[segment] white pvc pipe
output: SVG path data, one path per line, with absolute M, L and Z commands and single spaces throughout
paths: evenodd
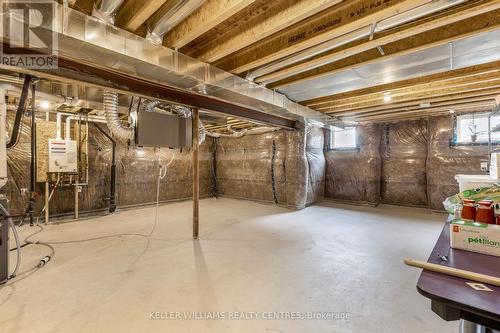
M 62 130 L 61 125 L 62 119 L 62 115 L 61 113 L 57 113 L 56 116 L 56 138 L 57 140 L 61 140 L 62 138 L 62 133 L 61 135 Z
M 65 140 L 71 140 L 71 121 L 79 119 L 79 117 L 75 115 L 71 115 L 73 116 L 68 116 L 65 121 Z M 93 122 L 106 123 L 106 120 L 103 118 L 95 116 L 86 116 L 81 118 L 84 121 Z

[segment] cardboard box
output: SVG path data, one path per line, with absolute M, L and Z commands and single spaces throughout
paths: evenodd
M 500 225 L 495 225 L 479 223 L 470 221 L 456 220 L 450 222 L 450 240 L 452 248 L 459 249 L 496 256 L 500 256 Z

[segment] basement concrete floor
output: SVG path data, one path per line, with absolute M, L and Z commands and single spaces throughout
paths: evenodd
M 90 241 L 55 245 L 56 254 L 52 261 L 37 272 L 0 287 L 0 333 L 57 332 L 273 332 L 457 332 L 458 323 L 446 323 L 430 311 L 430 302 L 416 292 L 415 285 L 421 271 L 403 266 L 403 257 L 426 259 L 442 228 L 446 216 L 417 209 L 394 207 L 360 207 L 326 202 L 300 211 L 293 211 L 252 202 L 227 199 L 207 199 L 201 201 L 201 240 L 191 241 L 191 201 L 159 206 L 159 222 L 150 238 L 128 235 Z M 154 221 L 155 207 L 120 211 L 113 215 L 48 226 L 36 239 L 47 241 L 69 241 L 122 233 L 150 234 Z M 260 316 L 256 320 L 212 320 L 174 319 L 187 314 L 168 312 L 218 312 L 222 315 Z M 48 251 L 45 247 L 30 245 L 22 249 L 23 259 L 22 271 L 35 265 Z M 319 315 L 335 312 L 330 319 L 300 319 L 309 312 Z M 27 236 L 34 228 L 22 227 L 22 233 Z M 297 319 L 268 319 L 283 316 Z

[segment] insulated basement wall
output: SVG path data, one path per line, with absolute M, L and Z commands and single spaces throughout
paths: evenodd
M 325 134 L 323 128 L 311 125 L 307 127 L 306 146 L 306 156 L 308 164 L 309 175 L 308 175 L 307 198 L 306 204 L 308 205 L 322 200 L 325 193 L 325 183 L 326 161 L 324 151 Z
M 308 153 L 306 158 L 306 131 L 302 130 L 289 131 L 281 130 L 262 134 L 248 134 L 239 138 L 232 138 L 222 137 L 217 139 L 216 156 L 216 165 L 217 193 L 222 196 L 273 203 L 296 209 L 302 209 L 309 203 L 319 200 L 322 195 L 323 188 L 322 143 L 322 131 L 313 130 L 310 134 Z M 311 165 L 312 174 L 308 173 Z
M 381 166 L 381 159 L 379 151 L 381 136 L 381 129 L 379 125 L 361 125 L 357 127 L 357 142 L 359 146 L 359 150 L 331 150 L 325 152 L 326 160 L 326 173 L 325 196 L 339 200 L 367 202 L 374 204 L 380 202 Z
M 285 161 L 287 153 L 287 131 L 281 130 L 267 133 L 246 135 L 239 138 L 220 137 L 216 139 L 216 166 L 217 194 L 221 196 L 274 203 L 286 203 L 285 170 Z M 274 191 L 273 188 L 273 172 L 274 174 Z
M 359 125 L 358 132 L 359 151 L 326 151 L 326 197 L 341 200 L 374 203 L 383 203 L 412 206 L 420 206 L 443 211 L 442 202 L 448 197 L 460 191 L 454 178 L 456 174 L 485 174 L 480 168 L 480 161 L 488 161 L 488 150 L 486 145 L 476 146 L 450 146 L 450 141 L 453 137 L 453 116 L 439 116 L 417 121 L 404 121 L 385 124 Z
M 117 165 L 116 193 L 118 206 L 140 205 L 156 202 L 156 194 L 159 165 L 169 165 L 167 174 L 160 184 L 160 201 L 190 199 L 192 192 L 191 159 L 191 152 L 185 149 L 185 151 L 165 149 L 158 150 L 127 147 L 123 144 L 118 144 L 116 157 Z M 89 183 L 82 186 L 82 191 L 79 195 L 79 206 L 81 211 L 90 211 L 108 207 L 110 186 L 110 172 L 112 145 L 110 141 L 92 125 L 89 128 Z M 28 120 L 24 119 L 23 129 L 20 141 L 15 148 L 8 150 L 8 160 L 9 182 L 1 191 L 9 198 L 10 211 L 12 215 L 22 214 L 26 208 L 29 198 L 30 130 Z M 213 165 L 213 141 L 210 137 L 200 148 L 200 195 L 204 197 L 213 195 L 214 188 Z M 62 186 L 56 190 L 50 204 L 50 214 L 70 213 L 74 211 L 74 186 Z M 44 203 L 44 183 L 38 183 L 37 188 L 37 199 L 36 212 L 40 211 Z M 107 130 L 106 125 L 100 124 L 103 129 Z
M 480 163 L 488 160 L 488 149 L 486 145 L 476 146 L 454 146 L 450 147 L 449 141 L 453 136 L 453 116 L 432 117 L 429 123 L 429 152 L 427 162 L 427 179 L 429 203 L 429 208 L 439 210 L 443 209 L 442 203 L 445 198 L 457 193 L 459 189 L 457 182 L 454 178 L 456 174 L 485 174 L 485 172 L 480 170 Z
M 418 120 L 416 121 L 409 121 L 387 124 L 383 126 L 381 146 L 382 166 L 381 191 L 381 202 L 390 204 L 418 206 L 427 206 L 427 191 L 426 166 L 428 142 L 427 135 L 427 120 Z

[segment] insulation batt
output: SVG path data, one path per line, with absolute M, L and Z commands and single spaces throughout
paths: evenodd
M 118 206 L 141 205 L 156 202 L 156 183 L 159 170 L 158 157 L 162 164 L 167 164 L 175 153 L 173 161 L 169 168 L 166 178 L 162 182 L 160 188 L 160 201 L 191 199 L 192 195 L 191 156 L 190 150 L 178 150 L 162 149 L 158 152 L 151 148 L 140 148 L 128 147 L 123 144 L 118 144 L 116 153 L 117 169 L 116 189 Z M 91 211 L 107 207 L 109 203 L 110 179 L 110 167 L 112 151 L 111 142 L 91 124 L 89 128 L 89 183 L 83 186 L 79 201 L 81 211 Z M 13 215 L 23 214 L 29 200 L 29 175 L 30 151 L 30 129 L 29 120 L 25 117 L 23 121 L 22 133 L 18 145 L 12 149 L 8 149 L 8 162 L 9 182 L 2 190 L 9 200 L 10 210 Z M 214 184 L 213 167 L 213 156 L 214 142 L 212 138 L 200 146 L 200 196 L 205 197 L 213 195 Z M 62 186 L 55 192 L 50 205 L 50 214 L 72 213 L 74 209 L 74 186 Z M 39 212 L 44 205 L 44 183 L 38 183 L 37 188 L 37 198 L 35 212 Z M 10 113 L 8 129 L 9 135 L 13 118 Z
M 244 199 L 249 199 L 264 202 L 274 203 L 276 198 L 277 204 L 294 209 L 301 209 L 313 202 L 319 200 L 323 196 L 324 180 L 323 131 L 319 128 L 309 131 L 307 146 L 306 143 L 306 129 L 290 131 L 282 130 L 259 134 L 251 134 L 236 138 L 221 137 L 217 139 L 216 160 L 218 194 L 222 196 Z M 274 170 L 274 185 L 275 193 L 273 193 L 273 177 L 272 170 Z M 273 160 L 273 141 L 275 146 L 275 154 Z
M 480 163 L 488 160 L 488 149 L 486 145 L 478 146 L 454 146 L 450 147 L 449 141 L 453 136 L 453 117 L 448 115 L 431 118 L 429 122 L 429 153 L 427 161 L 427 181 L 429 201 L 429 208 L 439 210 L 443 209 L 442 203 L 446 198 L 458 193 L 459 189 L 457 182 L 453 177 L 457 174 L 486 174 L 480 168 Z
M 320 127 L 312 125 L 307 126 L 306 147 L 306 154 L 308 165 L 309 174 L 308 175 L 307 198 L 306 203 L 308 205 L 322 200 L 325 194 L 325 183 L 326 161 L 324 151 L 324 130 Z
M 487 146 L 462 146 L 450 147 L 449 142 L 453 135 L 453 116 L 440 116 L 418 121 L 404 121 L 381 125 L 373 124 L 357 126 L 359 150 L 323 152 L 325 137 L 322 128 L 311 126 L 293 131 L 281 130 L 255 134 L 248 134 L 238 138 L 208 138 L 200 147 L 200 188 L 202 197 L 217 195 L 273 203 L 295 209 L 301 209 L 325 197 L 349 201 L 419 206 L 442 210 L 442 201 L 459 191 L 454 177 L 456 173 L 481 174 L 480 162 L 488 159 Z M 156 182 L 160 163 L 165 164 L 175 155 L 165 180 L 160 185 L 160 201 L 191 199 L 191 151 L 140 149 L 119 144 L 117 148 L 117 202 L 120 207 L 154 203 Z M 106 208 L 109 201 L 111 144 L 95 127 L 89 126 L 89 181 L 80 195 L 80 211 L 92 211 Z M 30 119 L 24 117 L 19 145 L 8 151 L 9 183 L 0 191 L 8 197 L 12 215 L 21 215 L 29 202 Z M 51 202 L 50 214 L 72 213 L 74 209 L 74 186 L 64 186 L 57 189 Z M 44 183 L 38 183 L 37 190 L 36 212 L 40 211 L 43 205 Z M 13 113 L 8 114 L 8 134 L 12 130 Z
M 360 125 L 357 129 L 357 141 L 359 146 L 359 150 L 352 150 L 340 151 L 330 150 L 325 153 L 326 159 L 326 176 L 325 193 L 326 197 L 333 198 L 338 200 L 367 202 L 373 204 L 379 203 L 380 199 L 381 169 L 381 157 L 379 152 L 381 136 L 381 129 L 379 125 L 369 124 L 371 125 Z
M 448 197 L 458 193 L 459 187 L 454 178 L 456 174 L 485 174 L 480 169 L 480 161 L 488 161 L 488 150 L 486 146 L 450 146 L 450 141 L 453 137 L 453 116 L 448 115 L 415 121 L 402 121 L 394 123 L 362 125 L 358 126 L 359 151 L 326 151 L 326 197 L 341 200 L 365 202 L 376 204 L 380 202 L 391 204 L 426 207 L 437 210 L 443 210 L 442 202 Z
M 382 177 L 381 202 L 389 204 L 419 206 L 427 206 L 427 189 L 426 170 L 428 139 L 427 138 L 427 120 L 418 120 L 416 121 L 409 121 L 386 124 L 383 129 L 381 146 L 382 162 Z

